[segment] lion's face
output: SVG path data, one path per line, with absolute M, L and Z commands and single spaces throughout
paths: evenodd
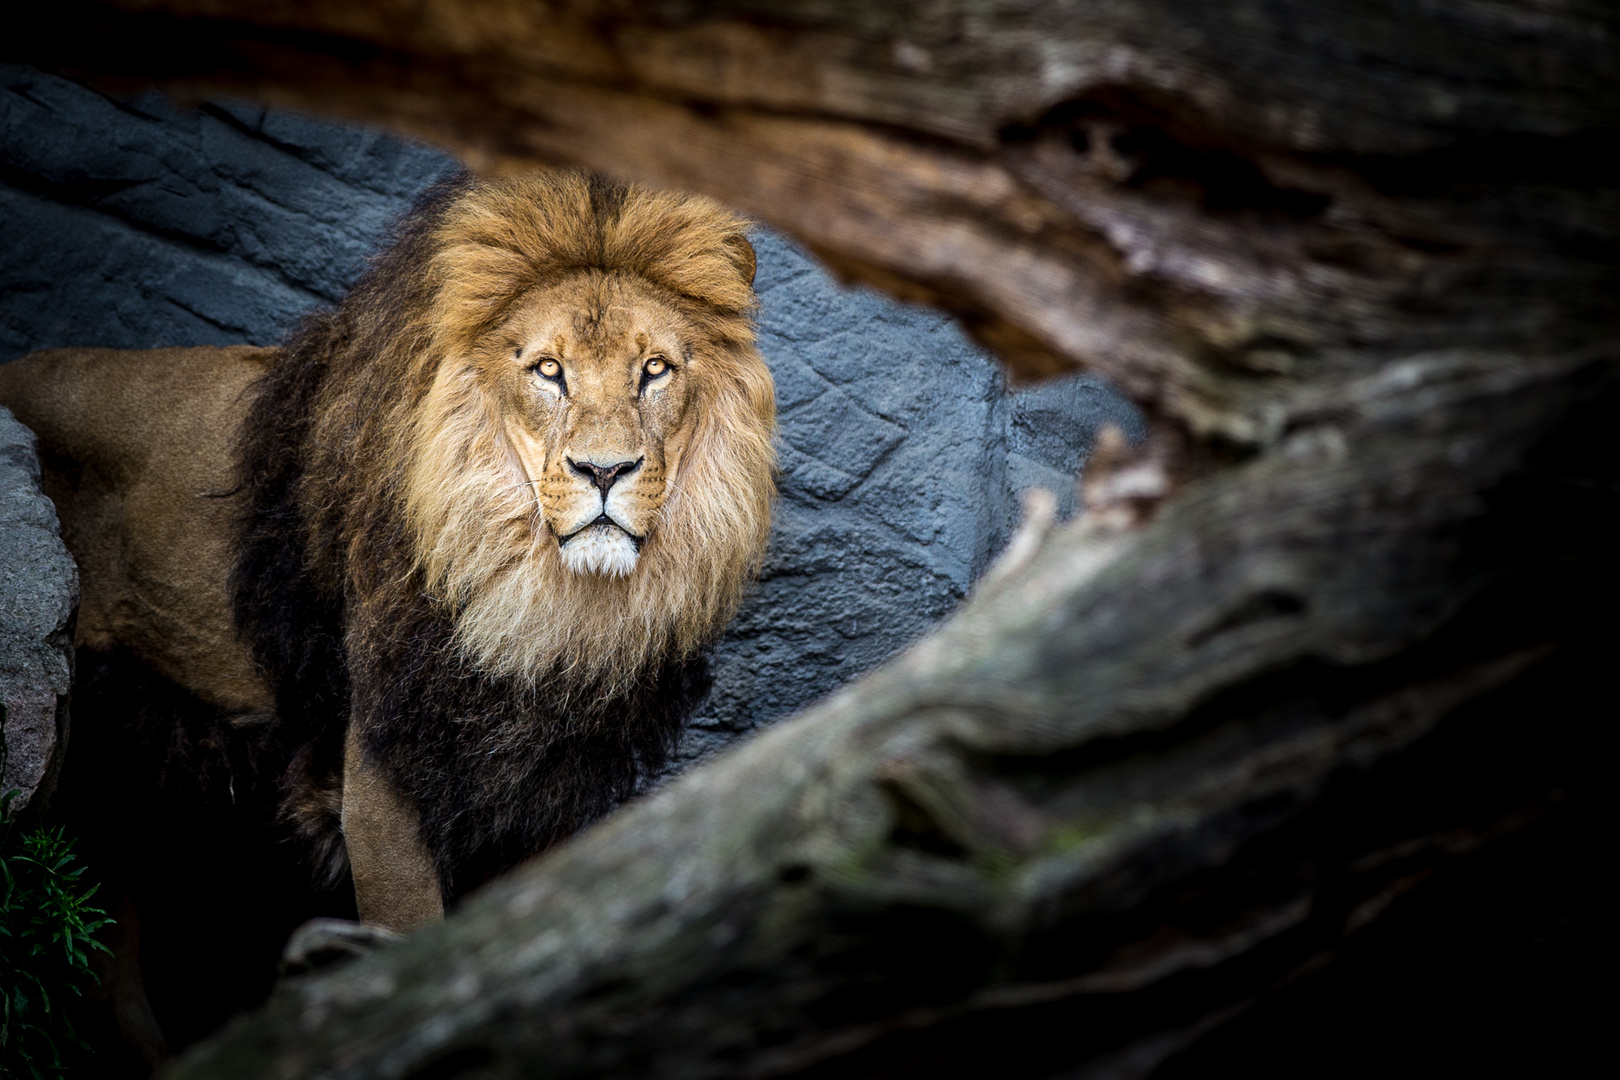
M 699 197 L 607 186 L 574 174 L 536 174 L 478 181 L 447 205 L 432 234 L 432 303 L 397 341 L 401 388 L 393 462 L 403 475 L 400 496 L 421 587 L 455 612 L 457 639 L 483 670 L 541 680 L 566 670 L 570 679 L 631 680 L 660 657 L 691 655 L 720 632 L 764 553 L 774 492 L 774 397 L 769 370 L 755 347 L 752 323 L 754 256 L 738 217 Z M 341 415 L 370 424 L 365 401 Z
M 510 348 L 502 379 L 511 443 L 533 488 L 541 514 L 558 544 L 563 566 L 572 573 L 620 576 L 633 572 L 642 549 L 656 529 L 665 499 L 693 431 L 692 398 L 703 360 L 682 345 L 693 338 L 693 328 L 646 283 L 620 275 L 586 273 L 538 293 L 506 327 Z

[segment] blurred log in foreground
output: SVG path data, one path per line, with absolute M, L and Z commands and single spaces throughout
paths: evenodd
M 1157 432 L 1142 456 L 1093 467 L 1085 520 L 1029 536 L 948 625 L 896 663 L 681 780 L 477 897 L 449 922 L 333 975 L 290 984 L 264 1010 L 182 1061 L 175 1076 L 914 1075 L 969 1069 L 1007 1075 L 1143 1076 L 1381 920 L 1482 852 L 1581 849 L 1604 805 L 1596 751 L 1617 581 L 1615 250 L 1619 178 L 1601 152 L 1620 129 L 1620 18 L 1600 3 L 1240 4 L 1138 0 L 1109 4 L 919 2 L 882 10 L 855 0 L 697 6 L 371 0 L 354 4 L 134 0 L 59 5 L 0 47 L 3 58 L 192 94 L 234 93 L 381 122 L 443 142 L 488 165 L 560 162 L 717 195 L 795 234 L 843 274 L 953 311 L 1021 375 L 1088 365 L 1110 376 L 1147 408 Z M 1481 888 L 1534 890 L 1530 855 L 1502 862 Z

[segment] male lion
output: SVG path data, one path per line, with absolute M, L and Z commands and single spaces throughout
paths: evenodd
M 48 350 L 0 367 L 0 400 L 40 435 L 50 493 L 81 571 L 80 656 L 127 655 L 216 712 L 278 753 L 287 814 L 332 875 L 350 866 L 361 919 L 400 929 L 440 915 L 443 904 L 575 830 L 665 760 L 680 725 L 707 686 L 703 653 L 734 612 L 742 587 L 763 556 L 773 496 L 774 386 L 752 340 L 754 255 L 740 219 L 705 199 L 622 186 L 571 173 L 450 181 L 424 198 L 338 309 L 309 318 L 283 349 Z

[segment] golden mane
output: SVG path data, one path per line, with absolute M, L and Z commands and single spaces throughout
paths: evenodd
M 764 551 L 774 490 L 774 396 L 768 372 L 753 346 L 753 254 L 745 239 L 746 222 L 708 199 L 636 188 L 607 188 L 576 173 L 505 177 L 481 182 L 451 205 L 431 233 L 428 273 L 436 288 L 426 312 L 427 347 L 418 351 L 414 383 L 428 386 L 412 416 L 402 459 L 411 461 L 402 498 L 416 567 L 426 588 L 457 611 L 457 641 L 487 672 L 530 680 L 566 673 L 567 681 L 617 686 L 663 655 L 693 655 L 726 624 Z M 497 347 L 488 338 L 509 312 L 559 277 L 583 271 L 634 276 L 656 287 L 702 334 L 688 346 L 703 355 L 698 427 L 637 568 L 624 578 L 568 573 L 509 440 L 509 417 L 482 384 L 476 358 Z

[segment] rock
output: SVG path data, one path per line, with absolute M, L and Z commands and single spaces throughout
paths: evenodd
M 1023 489 L 1052 488 L 1064 514 L 1073 508 L 1075 477 L 1102 422 L 1141 432 L 1135 408 L 1102 380 L 1081 375 L 1010 393 L 999 367 L 938 312 L 901 305 L 870 291 L 841 288 L 790 240 L 762 228 L 756 232 L 761 348 L 776 380 L 780 421 L 781 497 L 764 572 L 715 654 L 716 689 L 684 739 L 676 769 L 808 704 L 895 654 L 956 606 L 1009 536 Z M 304 311 L 339 298 L 381 240 L 387 225 L 421 190 L 458 167 L 448 156 L 377 133 L 250 106 L 210 104 L 179 111 L 154 94 L 116 101 L 81 85 L 25 68 L 0 66 L 0 233 L 7 247 L 0 265 L 0 362 L 41 347 L 75 344 L 121 347 L 276 342 Z
M 156 92 L 116 100 L 69 81 L 13 65 L 0 65 L 0 237 L 0 360 L 50 345 L 128 347 L 274 342 L 310 307 L 339 300 L 388 224 L 420 191 L 457 167 L 445 156 L 361 129 L 319 123 L 236 103 L 177 110 Z
M 16 792 L 9 810 L 17 816 L 36 821 L 49 803 L 68 734 L 68 706 L 73 668 L 72 630 L 79 596 L 77 569 L 61 539 L 55 508 L 40 488 L 40 469 L 34 435 L 5 409 L 0 407 L 0 723 L 4 739 L 3 792 Z

